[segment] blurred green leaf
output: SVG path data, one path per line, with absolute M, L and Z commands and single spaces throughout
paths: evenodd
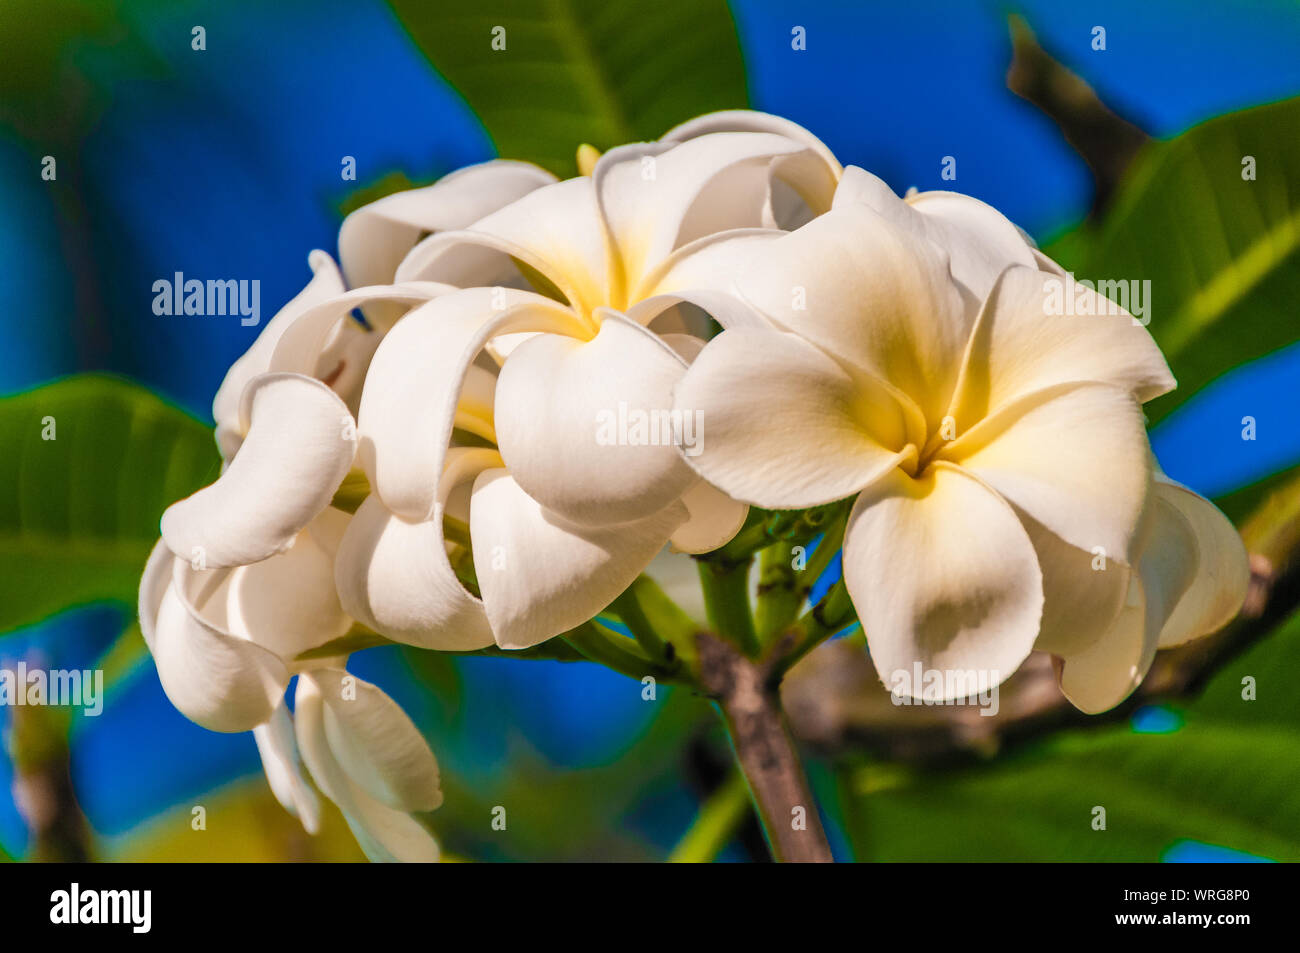
M 1150 329 L 1166 355 L 1180 385 L 1176 391 L 1145 406 L 1153 424 L 1225 371 L 1300 339 L 1294 304 L 1300 297 L 1300 149 L 1300 98 L 1217 117 L 1170 141 L 1152 144 L 1136 161 L 1112 209 L 1098 229 L 1085 228 L 1065 236 L 1045 249 L 1080 279 L 1151 280 Z M 1254 157 L 1255 180 L 1243 179 L 1245 157 Z
M 413 40 L 476 111 L 502 156 L 534 162 L 564 177 L 576 173 L 575 150 L 584 142 L 605 149 L 623 143 L 657 138 L 675 124 L 707 111 L 747 106 L 744 67 L 734 24 L 724 0 L 668 0 L 648 6 L 591 0 L 454 0 L 433 4 L 417 0 L 389 0 Z M 492 49 L 496 28 L 504 28 L 504 50 Z
M 0 444 L 7 449 L 0 463 L 0 597 L 0 632 L 36 622 L 63 608 L 109 599 L 133 606 L 144 561 L 158 537 L 158 520 L 166 506 L 216 478 L 220 463 L 209 428 L 139 387 L 107 376 L 87 375 L 65 379 L 0 401 Z
M 1198 700 L 1182 709 L 1183 727 L 1168 733 L 1137 733 L 1128 724 L 1070 732 L 984 765 L 921 772 L 890 764 L 857 764 L 840 775 L 849 832 L 859 859 L 890 860 L 1156 861 L 1174 843 L 1188 838 L 1280 860 L 1300 860 L 1300 708 L 1300 696 L 1292 690 L 1294 673 L 1300 665 L 1300 613 L 1215 675 Z M 1242 677 L 1256 678 L 1257 701 L 1242 699 Z M 1106 831 L 1091 829 L 1093 807 L 1106 808 Z

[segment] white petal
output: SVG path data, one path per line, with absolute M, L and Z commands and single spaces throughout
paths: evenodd
M 418 729 L 401 708 L 378 687 L 340 669 L 321 668 L 305 672 L 300 678 L 314 682 L 324 703 L 324 727 L 331 751 L 345 774 L 371 796 L 392 808 L 405 811 L 432 811 L 442 804 L 437 762 Z
M 231 575 L 226 603 L 228 626 L 232 632 L 272 651 L 285 660 L 291 660 L 301 653 L 343 636 L 352 625 L 342 608 L 334 584 L 334 563 L 332 554 L 324 549 L 309 531 L 303 530 L 288 550 L 252 565 L 237 568 Z M 321 514 L 316 521 L 339 519 L 348 523 L 346 514 L 330 509 Z
M 142 576 L 138 600 L 138 618 L 143 638 L 149 648 L 153 651 L 155 626 L 164 596 L 171 582 L 175 557 L 164 541 L 159 539 L 151 551 Z
M 591 527 L 569 523 L 549 512 L 523 492 L 505 470 L 489 470 L 480 475 L 475 484 L 471 510 L 471 532 L 476 572 L 484 604 L 499 646 L 511 649 L 530 647 L 591 619 L 631 584 L 687 517 L 686 509 L 678 502 L 641 521 L 605 527 Z
M 933 242 L 948 254 L 952 276 L 970 292 L 973 301 L 982 301 L 988 294 L 999 274 L 1010 265 L 1035 266 L 1034 250 L 1017 227 L 992 207 L 969 196 L 945 191 L 922 192 L 901 200 L 882 180 L 861 168 L 850 166 L 845 171 L 835 195 L 834 208 L 842 208 L 852 204 L 865 205 L 913 235 Z
M 612 260 L 608 253 L 606 233 L 599 215 L 591 178 L 580 177 L 540 188 L 463 230 L 434 234 L 417 245 L 397 269 L 397 281 L 432 280 L 463 287 L 506 284 L 513 269 L 508 259 L 513 258 L 549 279 L 577 310 L 585 313 L 609 303 Z
M 600 158 L 592 175 L 600 207 L 620 253 L 628 289 L 637 289 L 640 279 L 682 245 L 723 230 L 764 226 L 769 200 L 772 175 L 784 169 L 817 213 L 829 208 L 835 180 L 825 163 L 803 142 L 770 133 L 729 132 L 695 137 L 680 143 L 642 143 L 611 149 Z
M 443 512 L 448 496 L 458 483 L 473 480 L 484 467 L 501 465 L 500 456 L 491 450 L 452 448 L 441 484 L 434 518 L 424 522 L 407 522 L 387 510 L 377 496 L 369 496 L 357 511 L 340 547 L 335 579 L 340 599 L 347 612 L 370 628 L 395 641 L 443 651 L 468 651 L 494 644 L 482 603 L 461 585 L 447 557 L 443 528 Z
M 953 277 L 967 287 L 979 301 L 986 297 L 998 275 L 1009 265 L 1036 267 L 1033 249 L 1025 240 L 1017 227 L 994 208 L 970 196 L 944 191 L 928 191 L 912 196 L 905 202 L 925 220 L 927 236 L 949 252 Z
M 204 589 L 210 588 L 215 576 L 210 572 L 194 572 L 185 561 L 175 560 L 172 584 L 163 596 L 153 636 L 152 651 L 164 691 L 179 711 L 192 721 L 211 730 L 225 732 L 245 731 L 268 721 L 283 696 L 290 675 L 281 660 L 271 652 L 205 620 L 196 602 Z
M 344 221 L 339 232 L 340 259 L 350 287 L 385 284 L 392 281 L 398 264 L 424 234 L 464 228 L 537 188 L 555 182 L 555 176 L 529 163 L 506 160 L 494 160 L 452 172 L 431 186 L 394 193 L 353 211 Z
M 247 565 L 286 549 L 297 535 L 329 503 L 352 464 L 357 440 L 352 416 L 338 396 L 320 381 L 294 374 L 267 374 L 256 379 L 245 389 L 243 419 L 247 421 L 247 437 L 238 455 L 216 482 L 168 508 L 161 519 L 162 535 L 175 555 L 210 568 Z
M 1035 649 L 1063 656 L 1080 652 L 1098 642 L 1113 626 L 1126 604 L 1131 570 L 1124 562 L 1080 549 L 1071 545 L 1023 512 L 1017 513 L 1034 546 L 1043 578 L 1044 598 L 1043 618 Z
M 1197 568 L 1196 536 L 1192 527 L 1173 504 L 1154 494 L 1144 515 L 1140 539 L 1141 555 L 1131 585 L 1128 604 L 1110 632 L 1088 650 L 1064 658 L 1061 673 L 1062 692 L 1079 709 L 1090 714 L 1105 711 L 1121 703 L 1137 688 L 1153 661 L 1162 631 L 1179 601 L 1193 581 Z
M 407 812 L 396 810 L 370 795 L 346 773 L 333 752 L 327 736 L 325 706 L 321 691 L 314 679 L 305 677 L 299 679 L 296 695 L 294 725 L 303 759 L 317 784 L 325 794 L 339 806 L 364 852 L 374 862 L 437 862 L 440 849 L 431 834 Z
M 214 398 L 213 415 L 216 425 L 216 438 L 224 459 L 232 459 L 244 437 L 246 422 L 240 419 L 241 398 L 249 381 L 270 369 L 271 356 L 281 337 L 305 311 L 344 292 L 343 280 L 332 258 L 325 252 L 317 250 L 309 255 L 308 262 L 314 276 L 306 287 L 280 310 L 266 325 L 250 347 L 229 369 Z
M 314 835 L 320 830 L 320 807 L 319 800 L 303 774 L 295 740 L 293 724 L 286 704 L 282 702 L 275 708 L 270 721 L 252 730 L 269 784 L 279 803 L 289 812 L 300 819 L 306 831 Z
M 1176 509 L 1187 522 L 1195 537 L 1198 558 L 1195 575 L 1163 626 L 1159 643 L 1161 648 L 1173 646 L 1216 631 L 1228 623 L 1240 610 L 1246 596 L 1250 578 L 1249 560 L 1242 539 L 1228 519 L 1211 502 L 1158 472 L 1153 479 L 1153 494 Z
M 705 135 L 720 132 L 764 132 L 788 137 L 799 141 L 816 152 L 837 177 L 843 169 L 831 151 L 824 143 L 805 128 L 785 118 L 754 110 L 725 110 L 705 114 L 673 127 L 661 139 L 679 142 Z
M 887 688 L 920 698 L 925 688 L 912 677 L 917 662 L 925 672 L 973 673 L 973 686 L 986 689 L 1010 676 L 1030 652 L 1038 633 L 1043 603 L 1041 574 L 1031 542 L 1012 508 L 993 491 L 959 469 L 939 462 L 926 469 L 919 480 L 896 471 L 860 495 L 849 517 L 843 558 L 844 578 L 863 625 L 874 664 Z M 934 698 L 952 698 L 951 691 L 937 691 Z M 945 689 L 957 680 L 944 677 Z
M 514 350 L 498 375 L 495 410 L 497 441 L 505 464 L 522 489 L 534 499 L 567 520 L 596 524 L 621 523 L 649 516 L 678 498 L 697 478 L 683 461 L 679 448 L 697 440 L 695 416 L 672 414 L 672 387 L 685 371 L 685 361 L 654 335 L 615 312 L 606 312 L 597 336 L 589 342 L 554 334 L 540 334 Z
M 1141 410 L 1127 393 L 1105 384 L 1061 385 L 1012 404 L 943 448 L 938 457 L 957 462 L 1071 545 L 1090 552 L 1101 546 L 1109 558 L 1129 563 L 1131 541 L 1144 505 L 1150 477 L 1148 444 Z
M 964 428 L 1019 397 L 1070 381 L 1106 383 L 1131 393 L 1138 402 L 1144 402 L 1169 391 L 1176 385 L 1165 361 L 1149 332 L 1125 312 L 1115 314 L 1067 315 L 1051 303 L 1052 286 L 1061 287 L 1061 279 L 1030 268 L 1014 267 L 1002 274 L 982 310 L 968 348 L 952 414 L 959 428 Z
M 499 299 L 493 289 L 470 289 L 439 297 L 408 315 L 385 338 L 373 358 L 361 404 L 358 426 L 359 458 L 372 487 L 390 511 L 417 523 L 431 518 L 436 504 L 436 491 L 468 367 L 494 336 L 534 330 L 582 335 L 587 333 L 572 312 L 552 301 L 530 293 L 503 290 Z M 493 309 L 497 299 L 506 306 L 501 311 Z
M 381 302 L 397 305 L 399 313 L 424 303 L 440 294 L 454 290 L 450 286 L 429 282 L 412 282 L 407 284 L 367 287 L 344 293 L 304 309 L 284 331 L 272 350 L 267 369 L 328 378 L 335 370 L 335 363 L 323 358 L 326 347 L 343 323 L 355 323 L 349 316 L 354 309 L 363 305 Z
M 761 311 L 785 328 L 799 334 L 840 361 L 855 366 L 909 395 L 922 410 L 931 432 L 937 432 L 951 396 L 969 333 L 966 305 L 949 277 L 946 256 L 938 247 L 894 225 L 865 206 L 850 205 L 828 212 L 792 234 L 771 242 L 759 250 L 752 265 L 737 282 L 743 295 Z
M 797 335 L 772 331 L 727 330 L 708 344 L 676 387 L 675 407 L 701 421 L 699 452 L 685 459 L 705 479 L 735 499 L 768 508 L 789 509 L 819 505 L 851 495 L 901 462 L 896 447 L 903 446 L 906 427 L 902 410 L 881 388 L 870 389 L 865 381 L 854 379 L 835 361 Z
M 682 495 L 681 501 L 689 513 L 689 519 L 674 532 L 670 540 L 674 549 L 680 552 L 694 554 L 710 552 L 728 543 L 741 528 L 747 518 L 749 506 L 734 500 L 704 480 L 700 480 Z

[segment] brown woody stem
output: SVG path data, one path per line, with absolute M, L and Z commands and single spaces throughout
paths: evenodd
M 782 862 L 831 862 L 833 858 L 808 783 L 782 713 L 777 686 L 770 664 L 746 658 L 732 643 L 704 631 L 697 636 L 702 685 L 715 700 L 724 718 L 736 755 L 775 860 Z

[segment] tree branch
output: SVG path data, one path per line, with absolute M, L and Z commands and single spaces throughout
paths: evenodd
M 718 704 L 728 729 L 737 759 L 776 860 L 788 862 L 832 862 L 832 857 L 818 813 L 781 710 L 779 695 L 770 663 L 748 660 L 732 644 L 706 631 L 697 635 L 701 683 Z

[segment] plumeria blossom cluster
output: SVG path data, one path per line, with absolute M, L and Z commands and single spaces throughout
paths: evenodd
M 1147 330 L 1122 311 L 1097 307 L 1093 316 L 1051 316 L 1043 279 L 1061 271 L 989 205 L 946 191 L 898 197 L 871 173 L 841 163 L 809 132 L 781 118 L 741 110 L 702 116 L 651 142 L 578 153 L 582 175 L 562 182 L 531 164 L 500 160 L 461 170 L 431 186 L 388 196 L 349 215 L 339 232 L 339 267 L 324 251 L 311 254 L 312 282 L 274 317 L 226 376 L 212 408 L 225 467 L 216 482 L 168 508 L 141 586 L 141 624 L 168 696 L 185 715 L 214 731 L 253 731 L 275 796 L 312 831 L 320 806 L 303 770 L 341 810 L 373 859 L 435 860 L 439 849 L 420 816 L 440 803 L 436 760 L 411 721 L 385 693 L 345 671 L 357 632 L 436 651 L 522 650 L 566 633 L 602 612 L 666 549 L 704 555 L 731 541 L 753 508 L 795 511 L 853 498 L 844 540 L 843 576 L 882 678 L 916 663 L 1010 675 L 1035 648 L 1060 657 L 1062 690 L 1088 712 L 1116 705 L 1139 683 L 1156 650 L 1219 628 L 1245 598 L 1246 556 L 1231 525 L 1211 504 L 1163 476 L 1150 454 L 1140 405 L 1174 384 Z M 708 428 L 688 454 L 676 441 L 598 441 L 596 419 L 619 408 L 698 417 Z M 292 715 L 284 696 L 297 677 Z

